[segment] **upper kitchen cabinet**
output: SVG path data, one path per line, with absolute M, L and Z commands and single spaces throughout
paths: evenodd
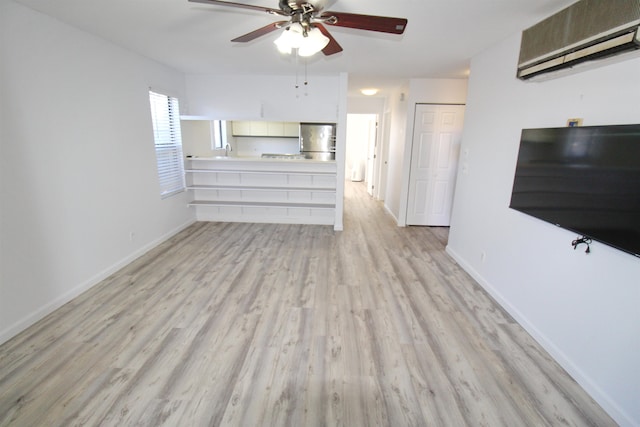
M 299 123 L 295 122 L 283 122 L 284 130 L 284 136 L 287 137 L 293 137 L 298 138 L 299 136 Z
M 258 137 L 286 137 L 299 138 L 299 123 L 295 122 L 278 122 L 256 121 L 232 121 L 232 132 L 233 136 L 241 137 L 245 136 Z

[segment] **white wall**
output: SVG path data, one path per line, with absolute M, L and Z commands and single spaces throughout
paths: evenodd
M 210 157 L 216 155 L 216 151 L 213 150 L 212 131 L 212 121 L 206 120 L 181 120 L 182 146 L 184 156 L 205 157 Z M 220 153 L 225 152 L 220 149 Z
M 375 114 L 381 116 L 384 112 L 385 105 L 386 101 L 386 97 L 348 97 L 348 114 Z
M 387 210 L 398 222 L 400 206 L 400 199 L 402 183 L 402 173 L 406 135 L 406 125 L 409 118 L 409 108 L 407 95 L 409 88 L 408 83 L 397 90 L 390 98 L 388 105 L 390 106 L 391 116 L 390 133 L 388 149 L 388 161 L 387 174 L 386 193 L 384 205 Z
M 184 94 L 184 80 L 181 74 L 10 1 L 2 1 L 0 5 L 0 86 L 3 118 L 0 165 L 1 201 L 0 234 L 0 342 L 7 339 L 192 221 L 195 215 L 187 209 L 185 193 L 160 201 L 147 87 L 163 88 L 179 95 Z
M 448 250 L 568 371 L 621 425 L 640 425 L 640 370 L 637 363 L 640 350 L 640 259 L 598 243 L 593 244 L 589 256 L 582 250 L 574 250 L 570 244 L 576 235 L 508 208 L 520 137 L 521 128 L 565 126 L 567 118 L 582 117 L 585 125 L 640 123 L 640 62 L 638 58 L 546 82 L 528 83 L 514 79 L 520 42 L 518 34 L 473 59 L 461 152 L 468 151 L 467 164 L 468 174 L 459 173 Z
M 309 121 L 337 122 L 339 117 L 340 88 L 340 76 L 308 76 L 309 85 L 295 89 L 296 75 L 287 76 L 255 75 L 186 75 L 186 82 L 188 103 L 188 114 L 226 120 L 262 120 L 300 122 Z

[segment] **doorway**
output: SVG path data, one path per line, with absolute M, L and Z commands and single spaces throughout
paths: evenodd
M 345 167 L 345 173 L 346 179 L 355 182 L 365 182 L 369 195 L 374 196 L 377 190 L 375 185 L 378 173 L 377 170 L 377 130 L 378 116 L 375 114 L 348 114 L 347 119 L 347 137 Z
M 417 104 L 415 109 L 409 178 L 409 187 L 407 204 L 406 225 L 449 226 L 453 199 L 465 109 L 465 105 L 451 105 Z

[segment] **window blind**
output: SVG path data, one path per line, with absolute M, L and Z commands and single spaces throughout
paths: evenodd
M 185 190 L 180 122 L 179 103 L 177 98 L 150 91 L 149 94 L 154 135 L 156 156 L 161 198 L 165 198 Z

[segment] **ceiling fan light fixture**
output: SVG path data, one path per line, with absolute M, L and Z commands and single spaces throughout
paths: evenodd
M 298 49 L 298 55 L 305 57 L 311 56 L 325 48 L 330 40 L 318 29 L 314 27 L 308 30 L 305 37 L 304 30 L 300 23 L 293 23 L 286 29 L 282 33 L 274 42 L 281 53 L 286 54 L 291 54 L 293 49 Z
M 326 47 L 330 40 L 317 28 L 314 27 L 307 32 L 307 37 L 304 37 L 303 41 L 300 47 L 299 46 L 298 54 L 303 57 L 308 57 L 313 55 L 319 52 Z
M 300 44 L 303 37 L 303 31 L 302 26 L 298 23 L 293 23 L 283 31 L 279 37 L 274 42 L 281 53 L 286 54 L 291 54 L 293 48 L 298 48 Z
M 277 42 L 281 39 L 279 39 L 274 42 L 276 44 L 278 51 L 282 54 L 290 54 L 292 53 L 292 49 L 289 44 L 285 43 Z

